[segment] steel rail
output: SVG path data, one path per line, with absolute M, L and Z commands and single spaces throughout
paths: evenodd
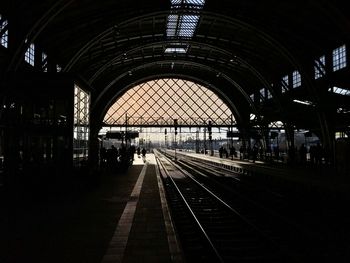
M 183 195 L 181 191 L 178 187 L 177 185 L 166 169 L 163 164 L 163 162 L 161 162 L 159 156 L 158 157 L 156 152 L 156 159 L 158 164 L 166 174 L 172 183 L 188 210 L 198 226 L 201 232 L 205 238 L 214 252 L 214 253 L 220 262 L 224 262 L 223 258 L 221 256 L 215 246 L 199 221 L 197 217 L 190 206 L 186 199 Z

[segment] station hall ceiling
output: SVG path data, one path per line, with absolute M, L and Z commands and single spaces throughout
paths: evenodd
M 220 90 L 242 112 L 252 112 L 254 107 L 249 99 L 250 95 L 268 85 L 277 99 L 278 94 L 271 85 L 280 81 L 282 76 L 294 70 L 299 70 L 308 87 L 298 95 L 303 99 L 316 100 L 312 84 L 313 74 L 308 69 L 315 59 L 331 51 L 338 46 L 349 42 L 350 22 L 350 12 L 341 1 L 312 0 L 294 1 L 266 0 L 154 0 L 150 1 L 138 0 L 46 0 L 0 1 L 0 12 L 10 21 L 8 29 L 13 30 L 9 41 L 11 45 L 5 59 L 6 65 L 2 67 L 4 72 L 19 71 L 24 68 L 23 55 L 29 43 L 33 42 L 45 52 L 50 60 L 60 65 L 63 71 L 77 74 L 91 86 L 93 91 L 93 106 L 97 108 L 123 88 L 159 77 L 177 77 L 199 82 L 208 87 L 213 86 Z M 304 112 L 279 99 L 270 107 L 264 109 L 266 115 L 270 114 L 272 119 L 293 118 L 291 112 Z M 304 124 L 310 123 L 307 116 Z

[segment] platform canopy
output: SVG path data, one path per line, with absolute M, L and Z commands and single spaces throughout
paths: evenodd
M 105 126 L 173 126 L 175 118 L 180 126 L 207 126 L 210 120 L 212 126 L 228 126 L 234 124 L 232 112 L 222 99 L 212 91 L 205 87 L 191 81 L 174 78 L 164 78 L 145 82 L 130 89 L 117 99 L 107 112 L 104 118 L 104 122 Z

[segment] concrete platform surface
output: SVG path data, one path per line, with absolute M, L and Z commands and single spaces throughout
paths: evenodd
M 28 262 L 65 263 L 136 262 L 179 262 L 180 252 L 176 242 L 176 236 L 172 231 L 168 213 L 164 208 L 164 202 L 161 198 L 162 189 L 157 174 L 155 158 L 152 154 L 148 154 L 145 161 L 135 156 L 134 164 L 125 172 L 106 170 L 102 172 L 93 180 L 75 179 L 67 183 L 67 187 L 58 191 L 48 191 L 43 195 L 35 194 L 28 190 L 18 194 L 7 193 L 1 201 L 0 228 L 0 263 Z

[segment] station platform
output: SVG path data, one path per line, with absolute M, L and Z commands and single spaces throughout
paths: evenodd
M 29 198 L 17 199 L 18 203 L 14 207 L 14 201 L 7 207 L 2 207 L 0 243 L 0 263 L 26 262 L 75 263 L 144 262 L 181 262 L 182 257 L 178 242 L 170 221 L 166 203 L 164 193 L 156 167 L 156 162 L 153 154 L 148 154 L 145 161 L 135 155 L 135 160 L 132 166 L 123 173 L 106 170 L 99 175 L 96 185 L 84 186 L 77 184 L 70 190 L 60 195 L 46 196 L 36 200 Z
M 67 189 L 57 192 L 46 189 L 49 194 L 35 197 L 30 195 L 30 191 L 22 193 L 21 197 L 10 195 L 0 197 L 0 263 L 6 263 L 29 262 L 44 263 L 103 263 L 122 262 L 126 263 L 143 262 L 184 262 L 181 250 L 181 246 L 178 241 L 170 219 L 162 185 L 156 167 L 156 162 L 153 154 L 148 154 L 145 161 L 136 155 L 133 165 L 125 172 L 115 171 L 108 169 L 102 170 L 94 180 L 84 184 L 84 178 L 71 183 Z M 343 193 L 349 195 L 350 184 L 348 178 L 339 178 L 332 174 L 332 169 L 324 167 L 291 167 L 281 164 L 271 164 L 258 161 L 254 163 L 250 161 L 225 159 L 201 154 L 185 153 L 189 156 L 200 158 L 206 162 L 211 161 L 227 166 L 235 166 L 244 169 L 253 169 L 290 182 L 295 182 L 297 187 L 303 184 L 309 187 L 317 187 L 326 195 Z
M 211 162 L 227 169 L 249 174 L 250 175 L 254 174 L 263 179 L 269 180 L 274 179 L 279 181 L 283 181 L 295 187 L 312 188 L 313 190 L 333 198 L 350 200 L 350 171 L 346 174 L 339 174 L 334 167 L 326 165 L 313 165 L 309 163 L 303 165 L 299 164 L 293 164 L 293 165 L 277 162 L 266 162 L 258 160 L 254 162 L 246 159 L 242 160 L 238 158 L 224 158 L 191 152 L 182 151 L 178 151 L 177 156 L 179 159 L 183 155 L 201 160 L 207 163 Z M 171 154 L 175 155 L 173 150 L 168 150 Z

